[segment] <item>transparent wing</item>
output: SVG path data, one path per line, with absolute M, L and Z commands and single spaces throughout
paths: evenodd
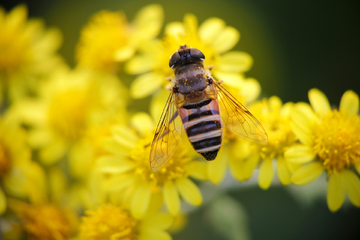
M 259 121 L 250 113 L 248 109 L 244 106 L 224 88 L 218 83 L 214 79 L 212 81 L 217 91 L 216 92 L 222 110 L 221 115 L 224 125 L 232 132 L 236 134 L 245 139 L 261 143 L 266 143 L 268 138 L 265 130 Z
M 177 108 L 175 102 L 175 95 L 172 91 L 167 101 L 159 122 L 155 132 L 155 135 L 151 146 L 150 155 L 150 165 L 151 169 L 155 172 L 156 171 L 167 162 L 169 158 L 173 153 L 176 147 L 182 138 L 182 124 L 175 120 L 178 115 Z

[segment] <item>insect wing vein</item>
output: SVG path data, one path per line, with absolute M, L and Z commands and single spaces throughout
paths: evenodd
M 167 162 L 169 158 L 173 153 L 176 147 L 180 141 L 182 137 L 182 133 L 181 128 L 175 118 L 178 114 L 176 105 L 175 104 L 175 96 L 172 91 L 167 101 L 162 114 L 156 130 L 154 138 L 151 146 L 150 157 L 150 165 L 153 171 L 156 171 Z
M 252 115 L 248 109 L 244 106 L 224 88 L 220 84 L 213 80 L 213 82 L 217 90 L 217 96 L 219 99 L 220 105 L 222 112 L 221 116 L 224 124 L 230 131 L 238 135 L 243 138 L 253 141 L 261 143 L 266 143 L 268 138 L 265 130 L 259 121 Z

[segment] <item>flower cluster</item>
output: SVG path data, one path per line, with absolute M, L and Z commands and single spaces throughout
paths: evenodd
M 167 23 L 161 36 L 164 14 L 160 5 L 153 4 L 140 9 L 132 21 L 128 21 L 124 12 L 101 11 L 93 15 L 82 30 L 75 52 L 76 66 L 71 68 L 57 52 L 61 43 L 60 30 L 46 28 L 42 21 L 27 19 L 27 6 L 21 5 L 8 12 L 0 8 L 0 197 L 1 233 L 8 239 L 130 239 L 151 239 L 164 240 L 171 239 L 170 230 L 184 226 L 182 202 L 196 207 L 203 203 L 201 184 L 206 181 L 216 184 L 221 182 L 228 170 L 237 181 L 246 181 L 257 173 L 259 187 L 265 190 L 270 187 L 276 174 L 282 186 L 292 184 L 300 185 L 307 184 L 325 172 L 328 184 L 327 201 L 330 211 L 337 211 L 343 204 L 346 195 L 354 206 L 360 207 L 360 124 L 358 95 L 351 91 L 344 92 L 339 109 L 332 109 L 325 95 L 315 88 L 309 91 L 309 103 L 284 103 L 276 96 L 256 101 L 262 89 L 257 80 L 244 76 L 254 62 L 248 53 L 232 50 L 239 40 L 240 33 L 220 19 L 212 17 L 199 24 L 195 15 L 185 14 L 183 21 Z M 242 114 L 247 116 L 240 126 L 246 133 L 248 121 L 267 132 L 268 141 L 252 142 L 244 139 L 224 127 L 221 150 L 216 160 L 209 162 L 202 160 L 192 147 L 187 138 L 183 137 L 166 163 L 156 173 L 150 168 L 149 157 L 156 128 L 172 85 L 165 79 L 175 77 L 168 65 L 169 57 L 184 44 L 201 50 L 206 57 L 205 66 L 216 80 L 245 106 L 239 106 Z M 138 108 L 133 104 L 145 97 L 150 104 Z M 120 76 L 134 79 L 131 83 L 122 80 Z M 164 135 L 173 133 L 169 129 Z M 226 111 L 220 111 L 223 118 Z

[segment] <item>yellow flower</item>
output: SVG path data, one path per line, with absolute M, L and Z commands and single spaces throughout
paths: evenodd
M 165 214 L 159 213 L 148 215 L 141 219 L 134 219 L 126 208 L 108 203 L 100 205 L 96 210 L 87 210 L 82 218 L 79 235 L 80 239 L 85 240 L 106 240 L 111 239 L 144 240 L 169 240 L 173 238 L 165 231 L 171 224 L 172 220 L 170 216 Z
M 108 74 L 103 74 L 85 69 L 78 68 L 72 71 L 62 69 L 54 73 L 51 79 L 39 88 L 39 96 L 35 99 L 25 100 L 18 103 L 15 107 L 23 121 L 32 127 L 30 133 L 29 142 L 32 147 L 39 150 L 39 156 L 41 161 L 46 164 L 52 164 L 61 158 L 76 143 L 84 137 L 88 128 L 94 124 L 100 124 L 108 118 L 124 112 L 124 105 L 126 96 L 118 79 Z
M 11 114 L 5 114 L 5 116 L 0 118 L 0 184 L 4 189 L 0 188 L 0 215 L 6 210 L 6 199 L 5 194 L 8 196 L 21 197 L 25 197 L 28 190 L 26 184 L 25 172 L 27 171 L 31 156 L 30 150 L 26 143 L 26 132 L 12 120 Z
M 75 211 L 67 206 L 68 192 L 66 184 L 65 176 L 62 170 L 56 167 L 45 169 L 35 162 L 31 162 L 27 167 L 25 174 L 26 181 L 23 183 L 27 191 L 26 193 L 28 202 L 18 200 L 9 198 L 9 207 L 15 214 L 19 225 L 17 228 L 11 220 L 11 216 L 5 216 L 4 220 L 13 226 L 9 228 L 9 235 L 16 235 L 20 237 L 24 235 L 29 239 L 39 239 L 50 240 L 69 239 L 75 232 L 78 221 Z
M 112 72 L 116 71 L 119 64 L 132 57 L 141 42 L 154 37 L 158 34 L 162 25 L 163 17 L 163 11 L 160 5 L 153 4 L 145 7 L 139 11 L 132 23 L 128 23 L 125 14 L 122 12 L 118 12 L 102 11 L 97 13 L 92 17 L 87 25 L 82 30 L 79 42 L 76 49 L 76 59 L 79 64 L 98 70 L 103 70 Z
M 126 111 L 119 111 L 119 112 L 98 124 L 90 124 L 86 131 L 85 130 L 84 136 L 80 141 L 71 148 L 68 156 L 69 160 L 69 167 L 70 175 L 78 179 L 83 179 L 88 177 L 90 172 L 96 164 L 96 160 L 101 156 L 107 154 L 107 151 L 105 150 L 103 140 L 111 136 L 111 128 L 116 124 L 128 124 L 128 119 Z
M 24 95 L 30 88 L 35 89 L 38 78 L 48 73 L 53 69 L 55 65 L 60 63 L 61 59 L 56 53 L 61 43 L 61 35 L 59 31 L 55 29 L 45 30 L 41 20 L 27 20 L 27 8 L 23 5 L 19 5 L 6 14 L 3 8 L 0 8 L 0 89 L 12 99 Z
M 230 159 L 232 173 L 238 180 L 245 180 L 250 178 L 255 168 L 259 166 L 259 174 L 258 178 L 259 186 L 263 189 L 268 189 L 270 186 L 274 176 L 274 164 L 276 159 L 276 170 L 278 178 L 283 185 L 287 185 L 290 184 L 290 175 L 299 165 L 284 161 L 284 152 L 290 147 L 296 143 L 297 139 L 290 126 L 290 111 L 292 107 L 293 103 L 287 103 L 283 105 L 280 99 L 276 96 L 253 103 L 249 108 L 252 113 L 261 123 L 265 129 L 268 135 L 268 142 L 264 146 L 264 144 L 245 141 L 239 141 L 231 147 L 231 151 L 234 157 Z
M 10 202 L 11 206 L 19 218 L 20 222 L 21 229 L 28 239 L 59 240 L 65 240 L 70 238 L 75 231 L 76 225 L 76 219 L 74 213 L 53 204 L 30 204 L 23 202 L 12 200 L 14 201 Z
M 351 91 L 345 92 L 341 99 L 339 110 L 332 110 L 330 105 L 325 95 L 320 91 L 316 89 L 310 89 L 309 94 L 310 105 L 303 103 L 297 103 L 292 114 L 292 128 L 298 137 L 301 143 L 288 149 L 284 155 L 289 162 L 305 164 L 293 173 L 291 180 L 294 184 L 302 185 L 311 182 L 319 176 L 325 171 L 328 177 L 327 202 L 330 210 L 335 211 L 339 209 L 343 203 L 346 194 L 355 206 L 360 207 L 360 181 L 358 175 L 360 172 L 360 119 L 358 115 L 359 107 L 359 99 L 358 95 Z M 357 174 L 352 170 L 356 168 Z
M 98 159 L 98 169 L 105 173 L 112 176 L 105 181 L 105 186 L 108 191 L 121 191 L 124 199 L 124 203 L 129 207 L 130 211 L 135 218 L 142 218 L 149 207 L 150 200 L 157 197 L 162 204 L 163 199 L 169 211 L 172 215 L 178 214 L 180 210 L 180 199 L 179 195 L 190 204 L 197 206 L 202 203 L 202 196 L 200 191 L 196 184 L 188 178 L 191 177 L 206 181 L 205 162 L 193 161 L 187 154 L 190 144 L 185 142 L 176 148 L 175 152 L 166 164 L 155 173 L 150 169 L 149 158 L 150 148 L 153 137 L 154 124 L 150 116 L 144 113 L 138 113 L 133 117 L 131 121 L 137 132 L 121 125 L 113 127 L 113 134 L 112 138 L 108 140 L 105 146 L 112 154 Z
M 144 42 L 140 50 L 141 54 L 129 60 L 125 66 L 125 71 L 131 74 L 142 74 L 134 80 L 130 88 L 131 95 L 135 98 L 142 98 L 147 96 L 154 92 L 162 86 L 166 84 L 164 79 L 173 75 L 173 73 L 169 66 L 169 59 L 172 54 L 178 50 L 180 45 L 188 44 L 188 46 L 200 49 L 204 54 L 206 59 L 205 61 L 207 65 L 214 65 L 215 67 L 212 71 L 215 78 L 226 81 L 224 83 L 234 84 L 243 79 L 243 72 L 247 71 L 252 65 L 252 60 L 251 56 L 243 52 L 235 51 L 228 52 L 238 42 L 240 34 L 235 28 L 226 25 L 224 21 L 218 18 L 210 18 L 206 20 L 199 26 L 196 17 L 190 13 L 184 16 L 184 22 L 174 22 L 168 23 L 165 27 L 165 35 L 163 40 L 155 40 Z

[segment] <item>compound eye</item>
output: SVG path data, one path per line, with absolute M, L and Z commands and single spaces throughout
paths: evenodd
M 179 53 L 177 52 L 176 52 L 170 57 L 169 64 L 170 68 L 172 68 L 178 64 L 181 60 L 181 57 Z
M 194 48 L 191 48 L 190 51 L 191 58 L 194 60 L 199 60 L 203 61 L 205 58 L 204 54 L 198 49 Z

